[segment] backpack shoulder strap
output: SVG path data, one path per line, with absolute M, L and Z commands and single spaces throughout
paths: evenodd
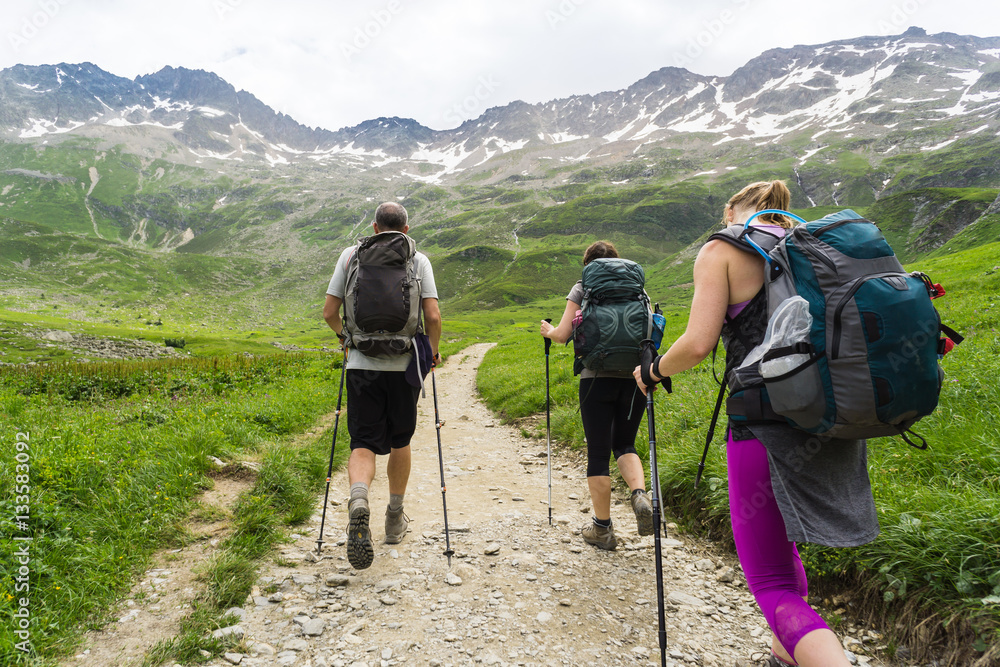
M 730 225 L 724 229 L 712 234 L 706 242 L 714 240 L 721 240 L 745 252 L 755 255 L 759 255 L 761 251 L 751 245 L 750 240 L 766 253 L 770 253 L 778 244 L 781 240 L 778 236 L 758 227 L 745 227 L 741 225 Z

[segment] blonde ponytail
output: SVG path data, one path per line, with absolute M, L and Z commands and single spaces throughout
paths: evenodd
M 787 210 L 790 204 L 791 194 L 784 181 L 778 180 L 751 183 L 730 198 L 724 210 L 723 224 L 728 224 L 729 211 L 738 208 L 749 209 L 755 212 L 768 209 L 776 209 Z M 795 225 L 791 218 L 775 214 L 766 214 L 759 217 L 762 223 L 777 225 L 787 229 Z

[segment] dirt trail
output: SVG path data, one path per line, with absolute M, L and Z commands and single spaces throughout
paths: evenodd
M 205 584 L 198 576 L 218 551 L 219 545 L 230 532 L 230 512 L 240 495 L 253 486 L 258 465 L 252 462 L 229 463 L 212 472 L 213 486 L 197 498 L 200 507 L 189 518 L 182 546 L 161 551 L 154 556 L 150 566 L 113 613 L 116 620 L 99 629 L 85 634 L 75 655 L 61 662 L 67 667 L 121 667 L 141 664 L 145 655 L 160 642 L 177 637 L 182 620 L 191 612 L 193 602 L 204 595 Z M 333 414 L 327 415 L 293 442 L 291 446 L 311 440 L 333 424 Z
M 216 664 L 332 666 L 445 665 L 609 665 L 659 664 L 653 537 L 638 537 L 633 516 L 623 494 L 613 505 L 612 515 L 620 541 L 617 552 L 601 552 L 584 543 L 577 532 L 590 518 L 583 459 L 565 450 L 553 457 L 553 526 L 548 524 L 545 442 L 523 439 L 513 428 L 502 426 L 476 398 L 475 373 L 489 346 L 483 343 L 454 356 L 437 373 L 451 545 L 456 552 L 450 570 L 444 552 L 441 491 L 431 393 L 420 402 L 419 428 L 413 440 L 413 468 L 405 503 L 411 529 L 400 545 L 384 545 L 383 515 L 388 496 L 382 459 L 370 494 L 375 560 L 371 568 L 357 572 L 347 563 L 344 541 L 348 487 L 345 470 L 333 479 L 322 559 L 313 563 L 320 515 L 281 551 L 281 559 L 295 567 L 270 567 L 264 574 L 236 632 L 244 635 L 245 656 L 234 654 Z M 770 636 L 732 556 L 720 554 L 714 544 L 671 533 L 663 542 L 669 664 L 732 665 L 767 647 Z
M 431 391 L 420 401 L 418 429 L 413 441 L 413 468 L 404 505 L 411 527 L 400 545 L 384 545 L 383 513 L 388 499 L 383 458 L 370 493 L 375 560 L 371 568 L 357 572 L 348 564 L 344 545 L 348 488 L 346 470 L 337 473 L 332 482 L 322 556 L 315 557 L 322 498 L 311 522 L 298 528 L 269 565 L 263 567 L 258 584 L 239 613 L 241 623 L 222 631 L 242 638 L 233 652 L 207 663 L 212 666 L 387 667 L 394 665 L 659 665 L 653 537 L 638 537 L 628 500 L 619 492 L 611 510 L 620 544 L 616 552 L 601 552 L 583 542 L 578 530 L 591 518 L 582 454 L 553 446 L 553 525 L 549 526 L 545 442 L 523 438 L 516 429 L 500 424 L 476 397 L 475 372 L 490 345 L 482 343 L 453 356 L 437 373 L 451 546 L 456 552 L 450 567 L 445 556 L 440 479 Z M 767 649 L 771 637 L 733 557 L 712 543 L 677 534 L 671 524 L 669 537 L 662 541 L 668 665 L 741 665 Z M 842 635 L 860 664 L 885 665 L 867 656 L 879 637 L 844 624 Z M 99 646 L 77 665 L 117 665 L 126 652 L 119 641 L 117 654 Z

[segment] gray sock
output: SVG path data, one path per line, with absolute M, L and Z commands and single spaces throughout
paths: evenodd
M 388 508 L 393 511 L 398 511 L 402 509 L 403 503 L 404 494 L 390 494 L 390 498 Z
M 358 498 L 362 498 L 368 501 L 368 485 L 362 482 L 351 484 L 350 491 L 350 499 L 353 500 Z

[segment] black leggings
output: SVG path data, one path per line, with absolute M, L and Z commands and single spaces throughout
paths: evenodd
M 610 457 L 613 453 L 616 460 L 623 455 L 635 452 L 634 443 L 644 412 L 645 398 L 632 378 L 619 378 L 599 377 L 580 380 L 579 391 L 581 415 L 587 443 L 588 460 L 587 477 L 610 476 Z

